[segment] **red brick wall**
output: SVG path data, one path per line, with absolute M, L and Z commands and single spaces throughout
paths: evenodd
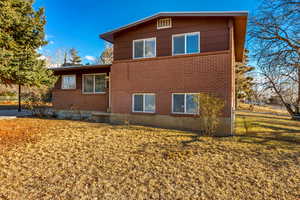
M 230 58 L 231 59 L 230 51 L 218 51 L 220 52 L 203 53 L 195 55 L 188 55 L 169 57 L 154 58 L 148 59 L 129 61 L 124 62 L 120 61 L 113 64 L 111 68 L 111 94 L 112 112 L 117 113 L 131 113 L 132 105 L 132 94 L 141 92 L 150 93 L 156 93 L 156 113 L 164 115 L 170 114 L 171 112 L 172 93 L 181 92 L 191 93 L 206 92 L 214 93 L 226 101 L 224 112 L 224 117 L 230 117 L 231 115 L 232 89 L 231 74 Z
M 54 109 L 67 109 L 65 110 L 71 109 L 84 110 L 101 111 L 106 112 L 109 104 L 109 88 L 105 94 L 82 94 L 82 74 L 100 73 L 104 73 L 109 74 L 109 69 L 94 69 L 92 70 L 83 70 L 55 72 L 55 75 L 59 77 L 52 92 L 52 101 Z M 74 73 L 76 76 L 76 89 L 66 90 L 61 90 L 61 75 L 69 75 Z M 107 82 L 107 86 L 109 85 Z
M 52 93 L 52 99 L 53 105 L 55 109 L 63 109 L 67 110 L 69 109 L 82 110 L 101 111 L 106 112 L 108 107 L 108 93 L 104 94 L 82 94 L 82 92 L 80 89 L 68 90 L 54 89 Z

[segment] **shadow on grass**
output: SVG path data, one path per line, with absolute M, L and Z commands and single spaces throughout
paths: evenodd
M 0 105 L 0 110 L 17 110 L 18 109 L 18 105 Z M 24 109 L 23 106 L 22 108 Z
M 280 120 L 284 120 L 290 122 L 297 122 L 297 121 L 287 118 L 289 116 L 274 114 L 269 113 L 266 115 L 261 114 L 263 113 L 254 113 L 257 115 L 253 115 L 253 112 L 252 111 L 252 115 L 247 113 L 251 113 L 249 112 L 246 113 L 248 114 L 237 114 L 234 116 L 239 117 L 247 117 L 252 118 L 250 117 L 254 118 L 253 117 L 267 120 L 271 119 L 272 120 L 276 119 Z M 274 115 L 274 117 L 270 116 L 266 116 L 269 115 Z
M 236 128 L 245 131 L 242 133 L 240 133 L 235 136 L 237 142 L 250 143 L 260 144 L 292 149 L 300 147 L 300 122 L 289 119 L 283 117 L 279 117 L 273 118 L 270 116 L 264 116 L 258 113 L 253 113 L 250 115 L 246 113 L 244 114 L 238 114 L 239 121 L 236 125 Z
M 237 133 L 234 137 L 218 138 L 214 138 L 217 140 L 235 142 L 241 143 L 256 144 L 280 147 L 285 148 L 300 148 L 300 122 L 291 120 L 289 120 L 285 117 L 277 117 L 272 118 L 269 114 L 265 116 L 260 113 L 250 113 L 252 114 L 246 113 L 237 114 L 238 122 L 236 124 L 238 128 L 244 130 L 244 133 Z M 117 130 L 130 130 L 138 132 L 141 131 L 145 131 L 152 134 L 159 134 L 165 137 L 180 137 L 189 138 L 186 140 L 179 140 L 179 144 L 176 144 L 179 149 L 186 147 L 189 148 L 193 143 L 206 142 L 200 139 L 204 136 L 198 131 L 187 131 L 172 129 L 165 129 L 152 126 L 130 125 L 121 125 L 105 123 L 110 125 L 110 129 Z M 158 148 L 174 149 L 174 148 L 167 146 Z M 95 125 L 100 123 L 88 122 Z M 76 119 L 71 121 L 77 121 Z M 141 147 L 142 150 L 145 147 Z M 166 133 L 164 136 L 164 132 Z

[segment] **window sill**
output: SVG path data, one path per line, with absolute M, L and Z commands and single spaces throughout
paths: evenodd
M 131 114 L 144 115 L 155 115 L 158 113 L 154 112 L 135 112 L 131 111 Z
M 195 118 L 199 117 L 199 114 L 195 113 L 197 114 L 182 113 L 172 113 L 169 115 L 177 117 L 193 117 Z
M 83 95 L 103 95 L 107 93 L 105 92 L 91 93 L 82 92 Z
M 78 89 L 75 88 L 65 89 L 61 88 L 60 90 L 65 91 L 73 91 Z
M 152 58 L 156 58 L 156 56 L 152 56 L 154 57 L 146 57 L 134 58 L 135 57 L 131 58 L 134 60 L 147 59 Z
M 202 53 L 199 51 L 200 52 L 190 53 L 184 53 L 176 54 L 172 54 L 172 56 L 176 56 L 189 55 L 194 55 Z

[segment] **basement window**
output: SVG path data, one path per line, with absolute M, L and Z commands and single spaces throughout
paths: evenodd
M 170 18 L 164 18 L 162 19 L 158 19 L 157 22 L 157 29 L 161 29 L 170 28 L 172 27 L 172 19 Z
M 197 94 L 193 93 L 174 93 L 176 94 L 172 94 L 172 113 L 179 114 L 197 114 L 198 112 L 198 107 L 197 98 L 198 100 Z
M 149 93 L 142 93 L 140 94 L 133 94 L 132 100 L 132 108 L 133 112 L 153 113 L 155 112 L 155 94 Z

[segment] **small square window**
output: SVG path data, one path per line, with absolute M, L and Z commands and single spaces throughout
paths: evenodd
M 76 75 L 63 75 L 62 78 L 62 83 L 61 88 L 64 89 L 76 89 Z

